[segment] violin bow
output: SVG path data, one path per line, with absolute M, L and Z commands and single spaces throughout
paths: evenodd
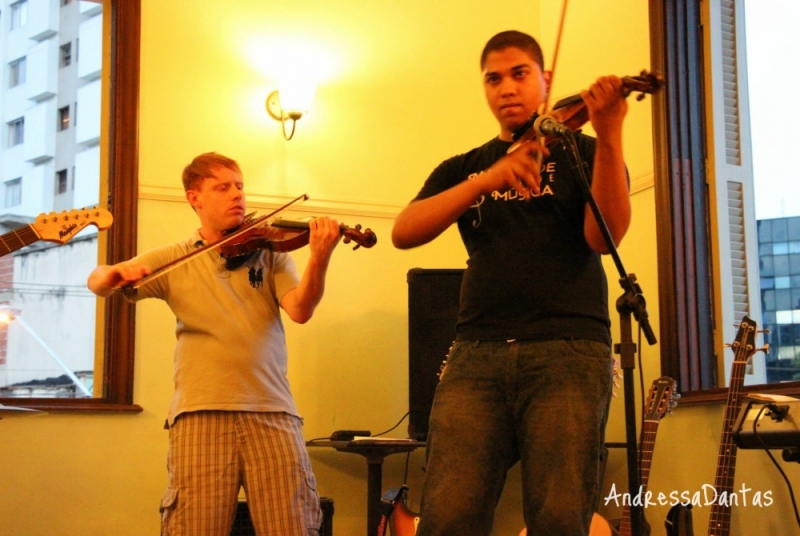
M 222 238 L 206 245 L 158 268 L 151 273 L 132 284 L 115 288 L 114 293 L 121 291 L 124 295 L 129 295 L 144 285 L 162 276 L 176 268 L 188 262 L 200 254 L 218 247 L 240 236 L 250 229 L 255 227 L 269 218 L 281 212 L 295 203 L 305 201 L 309 199 L 308 194 L 302 194 L 266 215 L 259 217 L 248 223 L 242 225 L 237 230 Z
M 550 81 L 545 100 L 541 108 L 541 115 L 547 115 L 552 111 L 550 104 L 553 84 L 555 77 L 556 67 L 560 49 L 565 22 L 568 0 L 563 0 L 559 23 L 553 55 L 552 63 Z M 508 151 L 509 153 L 519 148 L 522 143 L 522 139 L 512 144 Z M 540 151 L 536 157 L 537 165 L 541 167 L 543 155 Z M 545 144 L 545 137 L 537 135 L 536 139 L 543 147 Z
M 550 87 L 548 90 L 545 102 L 544 113 L 548 113 L 552 110 L 550 109 L 551 93 L 550 88 L 552 88 L 555 75 L 557 62 L 559 54 L 560 48 L 565 21 L 568 0 L 563 0 L 562 8 L 559 25 L 553 56 L 550 81 Z
M 565 22 L 568 0 L 563 0 L 562 7 L 556 41 L 554 48 L 549 86 L 545 100 L 542 115 L 548 115 L 551 111 L 551 101 L 552 89 L 555 78 L 556 69 Z M 537 154 L 537 165 L 541 168 L 543 157 L 542 151 Z M 545 136 L 537 136 L 537 140 L 541 146 L 545 145 Z

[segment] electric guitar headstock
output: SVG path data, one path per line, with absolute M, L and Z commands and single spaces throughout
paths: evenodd
M 53 212 L 39 215 L 31 226 L 38 235 L 40 240 L 52 242 L 63 245 L 89 225 L 94 225 L 100 230 L 105 230 L 113 224 L 113 216 L 108 210 L 95 207 L 94 208 L 74 209 L 69 211 Z

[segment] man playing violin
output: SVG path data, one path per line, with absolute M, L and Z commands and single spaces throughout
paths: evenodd
M 175 390 L 168 416 L 169 442 L 168 461 L 169 485 L 162 502 L 162 535 L 228 536 L 231 532 L 240 485 L 244 487 L 253 524 L 260 535 L 281 536 L 316 536 L 322 520 L 315 480 L 302 436 L 302 424 L 287 381 L 287 351 L 279 307 L 296 323 L 308 322 L 323 295 L 327 266 L 341 235 L 337 221 L 323 217 L 310 222 L 310 258 L 301 278 L 290 255 L 264 250 L 254 252 L 239 267 L 233 267 L 214 248 L 142 285 L 129 299 L 159 298 L 165 300 L 177 317 L 174 376 Z M 89 277 L 88 286 L 97 295 L 106 296 L 143 278 L 158 268 L 220 238 L 241 225 L 246 217 L 242 175 L 236 161 L 212 152 L 196 157 L 182 172 L 186 198 L 200 219 L 200 227 L 188 241 L 161 247 L 114 266 L 98 266 Z
M 532 139 L 508 154 L 514 133 L 546 102 L 551 74 L 544 70 L 541 48 L 531 36 L 509 30 L 493 36 L 482 51 L 481 64 L 486 100 L 499 125 L 499 136 L 466 153 L 444 161 L 431 174 L 414 200 L 401 212 L 394 225 L 392 238 L 396 248 L 412 248 L 431 241 L 456 222 L 470 258 L 463 278 L 456 336 L 436 393 L 429 424 L 428 455 L 417 536 L 478 536 L 491 534 L 495 506 L 500 497 L 508 468 L 521 461 L 524 519 L 530 535 L 587 535 L 599 491 L 598 467 L 613 380 L 606 278 L 599 257 L 608 250 L 564 150 L 558 142 L 544 146 Z M 619 77 L 603 77 L 581 94 L 597 138 L 575 134 L 579 150 L 591 173 L 591 188 L 616 244 L 622 240 L 632 217 L 622 148 L 622 128 L 627 106 Z

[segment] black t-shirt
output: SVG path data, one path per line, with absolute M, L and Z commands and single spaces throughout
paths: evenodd
M 593 251 L 586 242 L 583 229 L 585 201 L 578 176 L 559 142 L 549 144 L 551 155 L 542 165 L 541 194 L 527 202 L 512 189 L 483 196 L 458 219 L 458 227 L 469 257 L 461 288 L 457 335 L 458 340 L 528 340 L 587 339 L 610 343 L 606 277 L 598 254 Z M 445 161 L 434 170 L 415 199 L 429 198 L 487 169 L 506 153 L 511 144 L 495 138 L 482 146 Z M 590 179 L 595 147 L 595 139 L 576 133 L 576 139 Z

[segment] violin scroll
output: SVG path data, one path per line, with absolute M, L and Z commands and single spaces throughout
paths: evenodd
M 361 232 L 362 226 L 358 223 L 353 229 L 343 224 L 340 227 L 344 243 L 348 244 L 352 241 L 357 244 L 352 248 L 355 250 L 362 246 L 366 248 L 372 248 L 377 242 L 377 237 L 371 229 L 367 228 L 365 231 Z
M 654 94 L 661 90 L 664 84 L 663 76 L 659 73 L 642 70 L 639 76 L 627 76 L 622 78 L 623 86 L 625 90 L 625 96 L 627 96 L 632 92 L 640 92 L 636 97 L 636 101 L 640 101 L 644 99 L 646 94 Z

